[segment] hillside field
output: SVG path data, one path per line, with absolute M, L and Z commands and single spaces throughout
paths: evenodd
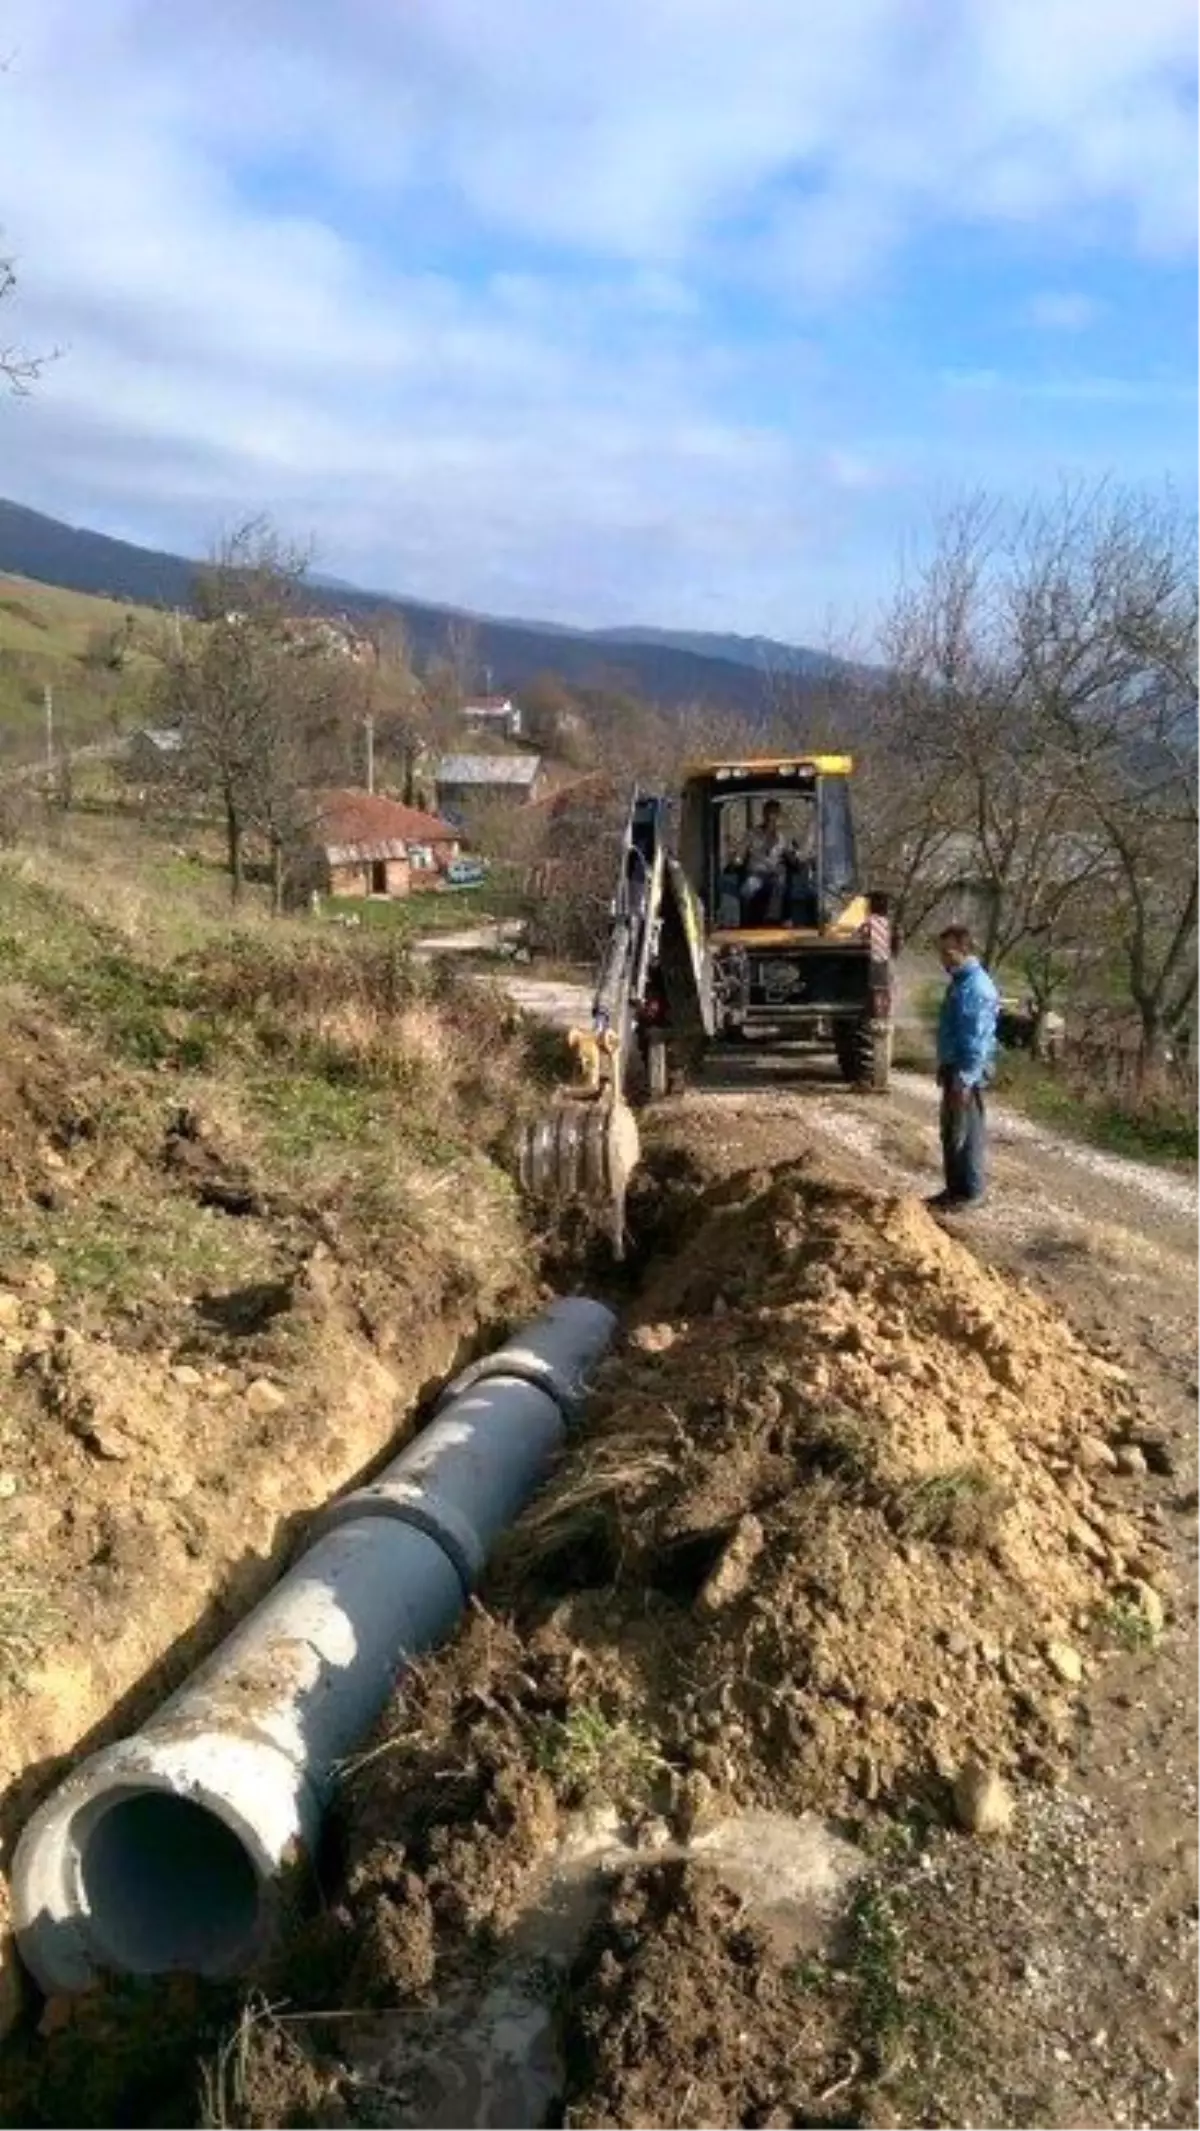
M 162 615 L 149 607 L 134 606 L 9 575 L 0 575 L 0 761 L 18 763 L 41 758 L 45 742 L 45 685 L 53 689 L 56 736 L 60 745 L 75 748 L 105 740 L 136 721 L 141 711 L 150 661 L 146 647 L 162 625 Z M 119 669 L 106 663 L 110 648 L 129 639 Z

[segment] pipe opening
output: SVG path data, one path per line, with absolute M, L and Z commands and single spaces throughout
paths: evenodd
M 130 1973 L 149 1974 L 177 1971 L 209 1976 L 234 1971 L 254 1942 L 260 1907 L 260 1879 L 245 1845 L 223 1820 L 202 1806 L 162 1791 L 129 1789 L 102 1803 L 78 1839 L 79 1877 L 89 1917 L 90 1935 L 102 1964 Z

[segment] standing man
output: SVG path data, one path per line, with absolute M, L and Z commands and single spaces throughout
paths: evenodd
M 949 979 L 938 1022 L 937 1077 L 941 1092 L 941 1135 L 946 1188 L 927 1203 L 941 1211 L 961 1211 L 981 1202 L 985 1189 L 986 1125 L 983 1090 L 990 1075 L 995 1052 L 999 993 L 976 956 L 970 931 L 963 925 L 950 925 L 939 935 L 940 958 Z

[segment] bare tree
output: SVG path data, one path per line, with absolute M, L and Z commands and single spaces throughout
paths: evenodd
M 404 803 L 416 804 L 422 766 L 430 751 L 449 744 L 459 729 L 459 712 L 453 690 L 444 698 L 417 674 L 404 621 L 396 611 L 384 609 L 367 625 L 372 655 L 360 676 L 364 716 L 373 719 L 376 740 L 383 754 L 399 767 Z
M 441 650 L 428 658 L 424 671 L 424 689 L 429 710 L 442 726 L 458 727 L 464 707 L 478 683 L 478 638 L 476 625 L 467 617 L 455 616 L 447 623 Z
M 1043 719 L 1053 738 L 1056 766 L 1102 860 L 1105 898 L 1130 1000 L 1140 1021 L 1142 1065 L 1156 1065 L 1168 1038 L 1191 1026 L 1196 1001 L 1197 865 L 1197 562 L 1195 517 L 1170 493 L 1152 497 L 1103 487 L 1064 494 L 1055 507 L 1034 516 L 1028 528 L 1029 563 L 1017 616 Z
M 1104 872 L 1105 854 L 1097 838 L 1086 833 L 1085 811 L 1057 756 L 1057 741 L 1045 714 L 1030 642 L 1019 626 L 1031 570 L 1028 522 L 1011 525 L 999 505 L 979 494 L 942 517 L 931 548 L 900 588 L 883 630 L 889 671 L 872 737 L 875 843 L 889 849 L 892 884 L 907 928 L 923 921 L 953 887 L 968 888 L 977 904 L 983 958 L 995 968 L 1054 932 L 1074 897 Z
M 161 714 L 180 730 L 180 779 L 219 809 L 225 830 L 231 894 L 236 901 L 244 883 L 247 838 L 257 834 L 268 847 L 275 904 L 282 903 L 286 854 L 312 808 L 304 787 L 344 761 L 351 694 L 349 664 L 325 634 L 302 627 L 302 591 L 308 558 L 283 543 L 267 520 L 253 519 L 225 538 L 195 584 L 195 617 L 172 634 L 165 649 L 159 694 Z
M 34 356 L 18 346 L 0 341 L 0 382 L 12 393 L 19 395 L 27 393 L 38 376 L 47 358 Z M 0 257 L 0 303 L 9 298 L 16 286 L 15 265 L 11 259 Z
M 30 390 L 50 356 L 34 356 L 18 345 L 6 343 L 0 338 L 0 386 L 17 395 L 24 395 Z M 12 296 L 17 284 L 15 261 L 10 257 L 0 256 L 0 304 Z M 0 73 L 7 71 L 7 62 L 0 59 Z
M 1043 1009 L 1068 986 L 1119 984 L 1140 1023 L 1143 1058 L 1149 1063 L 1194 1013 L 1197 888 L 1195 520 L 1171 497 L 1157 499 L 1103 485 L 1063 489 L 1053 500 L 1013 513 L 980 496 L 942 517 L 930 550 L 900 588 L 884 627 L 887 672 L 868 746 L 869 837 L 884 858 L 909 928 L 941 901 L 952 884 L 970 883 L 979 901 L 983 954 L 996 967 L 1015 960 Z

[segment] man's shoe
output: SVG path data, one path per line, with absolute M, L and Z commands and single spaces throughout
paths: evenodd
M 958 1202 L 948 1191 L 944 1190 L 936 1194 L 926 1198 L 924 1202 L 927 1208 L 933 1211 L 944 1211 L 955 1206 Z

